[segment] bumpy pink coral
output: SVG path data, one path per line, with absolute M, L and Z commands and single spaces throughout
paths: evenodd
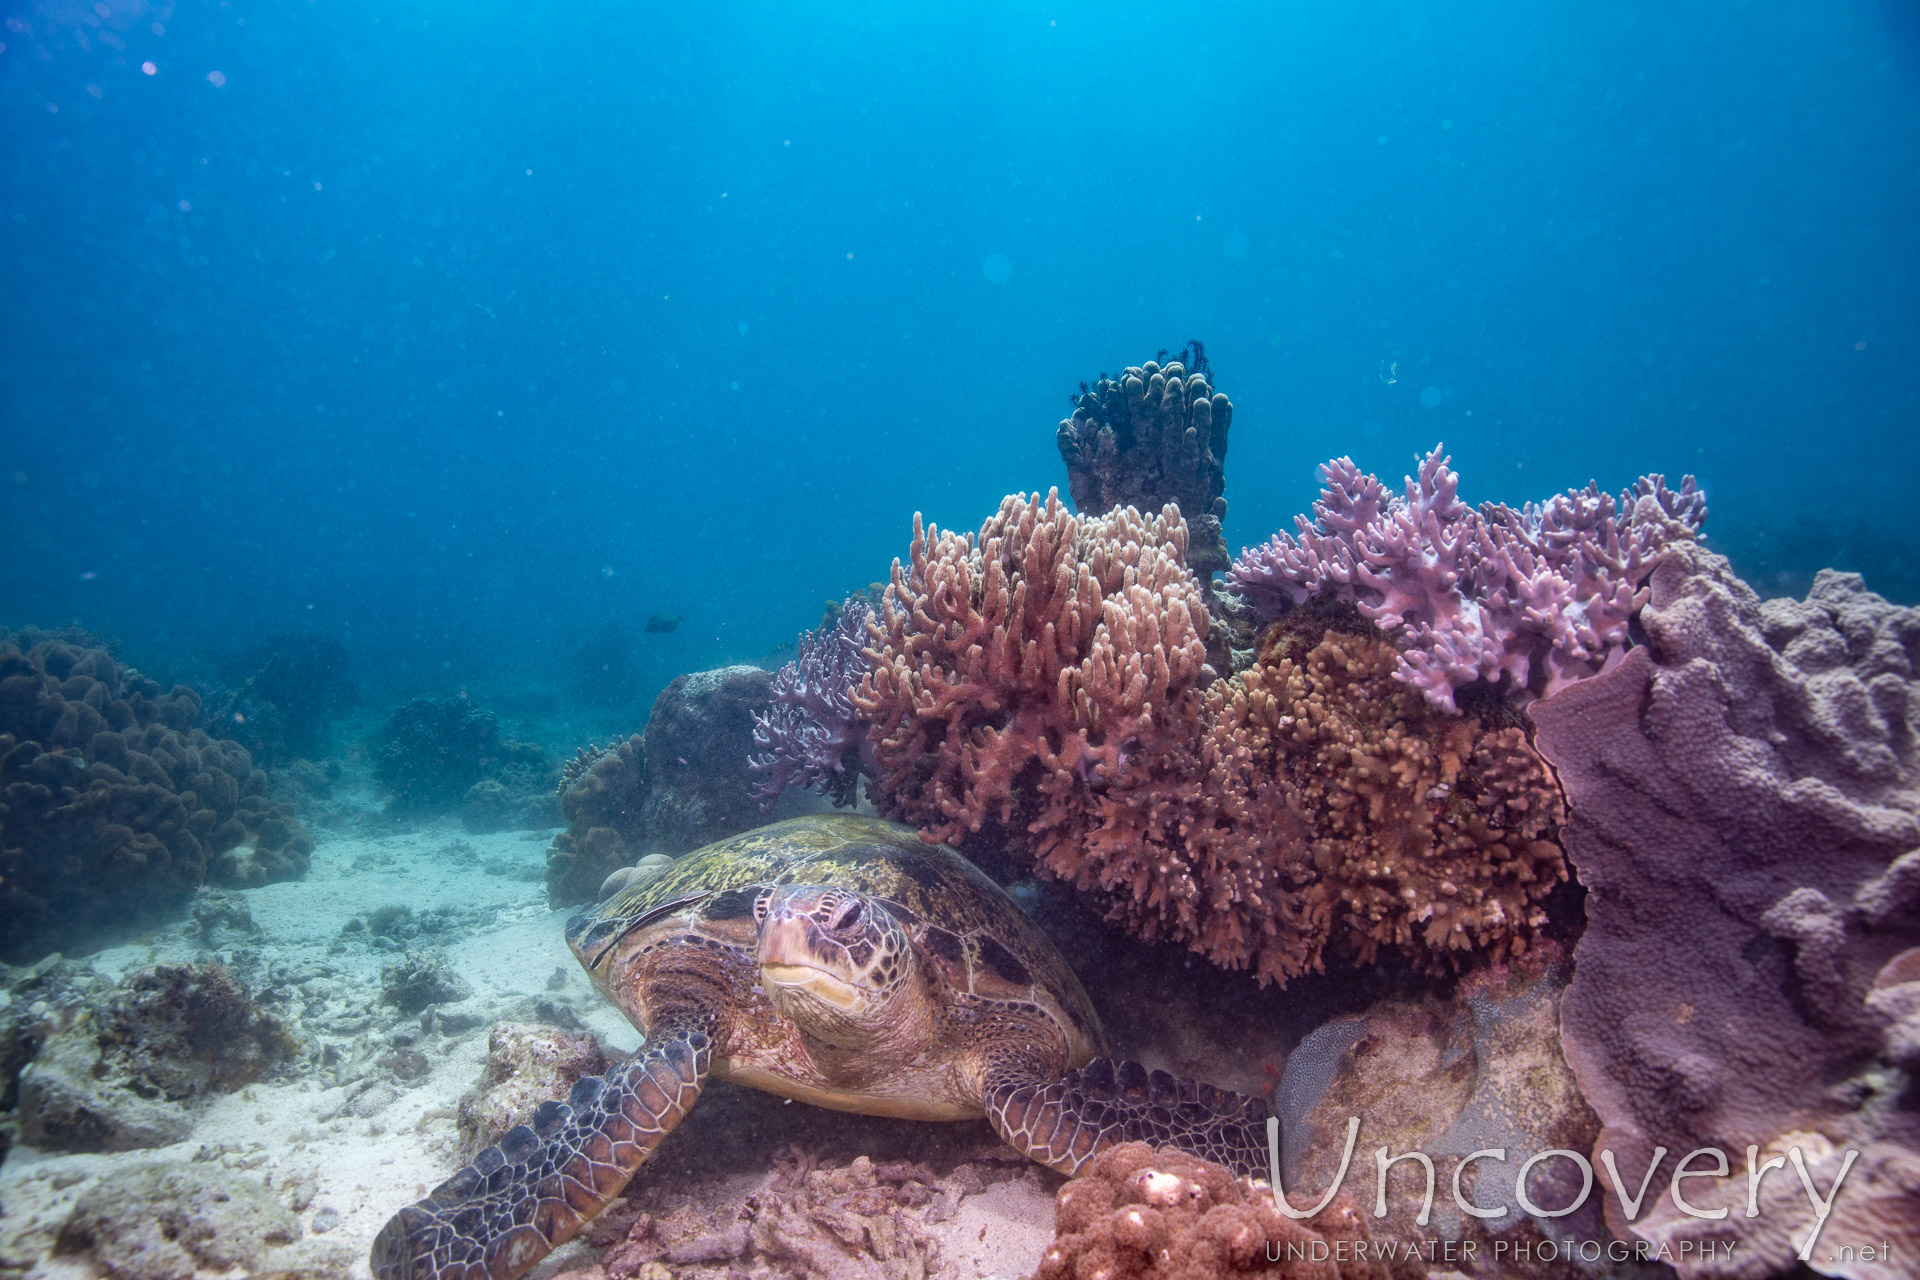
M 1229 577 L 1269 617 L 1327 591 L 1354 602 L 1361 613 L 1394 636 L 1404 651 L 1396 677 L 1420 689 L 1435 705 L 1452 711 L 1456 688 L 1475 681 L 1507 681 L 1527 695 L 1542 695 L 1608 668 L 1626 649 L 1629 619 L 1646 600 L 1645 582 L 1670 542 L 1692 538 L 1706 516 L 1705 502 L 1690 475 L 1675 492 L 1658 475 L 1646 476 L 1616 498 L 1591 485 L 1516 510 L 1499 503 L 1473 509 L 1457 497 L 1458 477 L 1436 446 L 1398 497 L 1344 456 L 1320 467 L 1325 489 L 1314 505 L 1314 518 L 1296 517 L 1296 529 L 1242 552 Z

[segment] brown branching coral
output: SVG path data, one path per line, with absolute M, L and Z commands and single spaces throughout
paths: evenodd
M 916 530 L 910 571 L 899 566 L 873 633 L 873 671 L 856 695 L 880 769 L 873 796 L 884 812 L 954 844 L 991 824 L 1012 851 L 1102 900 L 1109 916 L 1143 937 L 1181 941 L 1226 968 L 1253 968 L 1263 983 L 1324 968 L 1328 950 L 1363 964 L 1390 950 L 1430 969 L 1450 968 L 1467 954 L 1520 955 L 1545 917 L 1539 903 L 1567 874 L 1554 834 L 1564 814 L 1556 783 L 1521 731 L 1438 709 L 1393 676 L 1399 652 L 1356 616 L 1270 628 L 1250 669 L 1222 682 L 1203 661 L 1209 617 L 1183 560 L 1184 529 L 1171 508 L 1149 522 L 1128 508 L 1098 518 L 1074 517 L 1050 500 L 1011 498 L 974 538 Z
M 869 725 L 884 813 L 920 826 L 930 838 L 955 842 L 992 816 L 1042 834 L 1062 826 L 1091 791 L 1115 783 L 1144 757 L 1156 760 L 1177 753 L 1195 737 L 1208 617 L 1196 580 L 1185 566 L 1186 529 L 1173 507 L 1150 519 L 1127 507 L 1096 518 L 1071 515 L 1055 493 L 1007 498 L 975 537 L 915 526 L 910 569 L 895 563 L 892 584 L 871 627 L 874 667 L 853 698 Z
M 1492 729 L 1473 718 L 1437 712 L 1412 688 L 1392 679 L 1398 652 L 1381 638 L 1328 630 L 1303 656 L 1287 656 L 1296 638 L 1275 630 L 1252 668 L 1208 693 L 1204 799 L 1213 812 L 1195 824 L 1186 842 L 1210 892 L 1194 939 L 1217 961 L 1235 967 L 1251 961 L 1264 981 L 1321 968 L 1328 945 L 1367 964 L 1385 947 L 1437 965 L 1460 951 L 1524 954 L 1527 937 L 1545 920 L 1538 903 L 1566 876 L 1563 855 L 1551 838 L 1565 812 L 1555 783 L 1519 727 Z
M 1043 1257 L 1033 1280 L 1225 1280 L 1228 1276 L 1273 1280 L 1415 1280 L 1428 1274 L 1410 1242 L 1373 1240 L 1365 1218 L 1350 1197 L 1342 1196 L 1309 1222 L 1284 1218 L 1263 1186 L 1237 1180 L 1229 1170 L 1168 1148 L 1157 1152 L 1144 1143 L 1128 1143 L 1102 1153 L 1084 1174 L 1062 1187 L 1056 1198 L 1056 1240 Z

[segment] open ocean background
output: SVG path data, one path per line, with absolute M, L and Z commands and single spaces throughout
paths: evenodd
M 1714 508 L 1707 532 L 1764 591 L 1801 590 L 1822 563 L 1862 570 L 1888 596 L 1920 600 L 1920 359 L 1920 18 L 1897 0 L 1741 3 L 749 4 L 543 6 L 328 0 L 4 0 L 0 45 L 0 624 L 82 622 L 143 667 L 237 652 L 272 633 L 310 630 L 343 641 L 360 685 L 385 695 L 564 686 L 583 644 L 615 627 L 633 654 L 637 705 L 676 672 L 767 656 L 906 551 L 912 514 L 971 529 L 1010 491 L 1065 486 L 1053 432 L 1077 383 L 1200 337 L 1236 410 L 1227 473 L 1229 544 L 1258 542 L 1312 502 L 1315 464 L 1343 452 L 1390 479 L 1444 439 L 1473 501 L 1532 499 L 1593 478 L 1616 491 L 1645 471 L 1699 474 Z M 643 631 L 658 612 L 685 618 L 671 634 Z

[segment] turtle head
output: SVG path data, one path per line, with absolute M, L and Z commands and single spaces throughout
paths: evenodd
M 851 1048 L 882 1033 L 889 1009 L 907 984 L 914 965 L 913 951 L 905 931 L 884 904 L 869 896 L 842 888 L 819 886 L 781 886 L 755 903 L 760 925 L 757 950 L 761 985 L 771 1002 L 804 1031 L 829 1044 Z

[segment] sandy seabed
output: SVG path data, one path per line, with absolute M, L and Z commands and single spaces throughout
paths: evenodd
M 109 978 L 152 964 L 222 959 L 303 1039 L 308 1057 L 250 1086 L 210 1099 L 185 1142 L 117 1154 L 52 1154 L 16 1146 L 0 1165 L 0 1274 L 34 1280 L 102 1275 L 91 1254 L 58 1254 L 55 1239 L 78 1199 L 122 1172 L 158 1161 L 209 1164 L 256 1178 L 299 1215 L 304 1237 L 335 1245 L 325 1253 L 352 1256 L 344 1275 L 368 1277 L 367 1248 L 386 1219 L 458 1168 L 457 1107 L 483 1075 L 491 1027 L 504 1020 L 590 1029 L 610 1055 L 633 1050 L 641 1037 L 592 987 L 562 941 L 566 912 L 547 909 L 541 877 L 549 831 L 471 835 L 450 823 L 393 835 L 315 832 L 318 845 L 307 877 L 245 892 L 256 930 L 210 947 L 192 921 L 84 957 Z M 718 1215 L 773 1183 L 778 1161 L 832 1167 L 856 1156 L 948 1164 L 995 1148 L 986 1124 L 932 1125 L 844 1116 L 717 1084 L 609 1213 L 664 1212 L 668 1200 Z M 966 1280 L 1008 1280 L 1031 1273 L 1052 1237 L 1055 1176 L 1030 1165 L 963 1199 L 924 1231 L 940 1244 L 937 1275 Z M 435 1006 L 424 1030 L 420 1015 L 401 1016 L 381 998 L 382 971 L 405 949 L 437 948 L 473 992 L 457 1002 Z M 533 1271 L 536 1278 L 592 1267 L 601 1251 L 575 1241 Z M 349 927 L 349 922 L 389 905 L 408 909 L 398 941 Z M 404 1073 L 394 1068 L 396 1049 L 414 1049 Z

